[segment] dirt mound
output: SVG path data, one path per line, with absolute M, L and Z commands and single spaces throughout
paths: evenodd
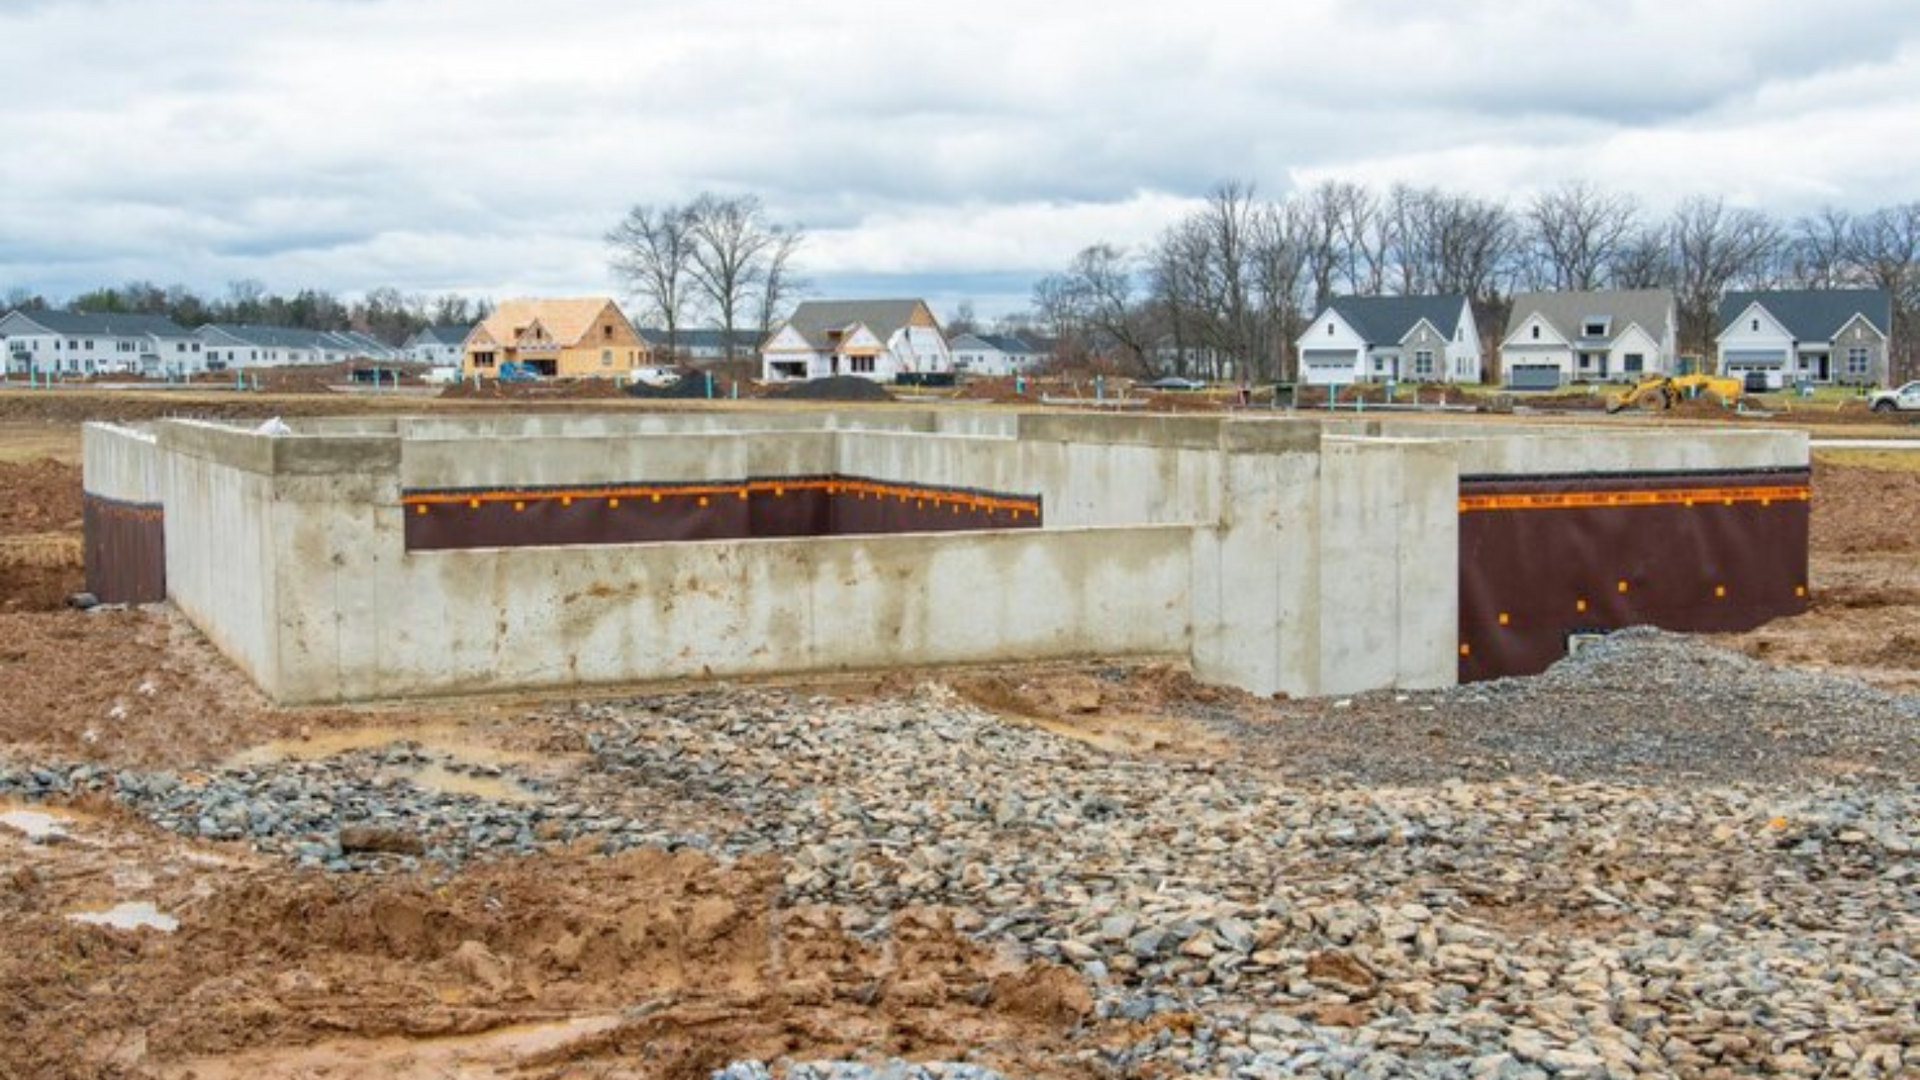
M 76 464 L 45 459 L 16 463 L 0 462 L 0 537 L 61 531 L 79 531 L 82 515 L 81 467 Z
M 832 1057 L 860 1050 L 912 1058 L 973 1054 L 976 1060 L 1031 1066 L 1089 1015 L 1092 1000 L 1080 979 L 1052 965 L 1013 963 L 963 937 L 943 910 L 909 908 L 894 915 L 890 931 L 864 940 L 846 933 L 836 908 L 778 908 L 782 867 L 770 858 L 723 866 L 698 853 L 647 849 L 616 856 L 492 864 L 444 881 L 301 876 L 270 869 L 230 874 L 202 899 L 173 898 L 181 925 L 176 935 L 127 934 L 76 926 L 60 917 L 59 879 L 0 884 L 0 1021 L 13 1036 L 0 1043 L 0 1073 L 8 1076 L 147 1075 L 188 1067 L 201 1076 L 285 1075 L 290 1065 L 326 1061 L 337 1075 L 441 1075 L 417 1062 L 385 1063 L 382 1036 L 461 1041 L 485 1061 L 485 1034 L 556 1017 L 593 1018 L 564 1038 L 493 1047 L 503 1065 L 579 1068 L 643 1062 L 639 1076 L 700 1076 L 736 1057 Z
M 1916 526 L 1916 507 L 1920 507 L 1920 472 L 1886 470 L 1816 462 L 1813 470 L 1812 549 L 1816 554 L 1920 551 L 1920 527 Z
M 779 388 L 769 392 L 768 397 L 787 400 L 861 402 L 872 401 L 892 401 L 894 396 L 889 391 L 874 381 L 856 376 L 833 376 Z
M 352 713 L 276 710 L 170 607 L 121 611 L 0 611 L 0 733 L 0 743 L 18 755 L 43 751 L 59 758 L 151 767 L 176 767 L 203 763 L 265 740 L 354 721 Z M 79 570 L 44 570 L 36 580 L 47 582 L 51 608 L 79 587 Z M 8 580 L 9 571 L 0 568 L 0 581 Z

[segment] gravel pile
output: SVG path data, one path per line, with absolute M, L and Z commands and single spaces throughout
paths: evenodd
M 1920 774 L 1920 741 L 1913 736 L 1920 717 L 1920 694 L 1892 695 L 1850 678 L 1773 666 L 1687 636 L 1637 627 L 1611 634 L 1534 678 L 1498 680 L 1427 692 L 1375 692 L 1348 699 L 1284 702 L 1275 718 L 1222 720 L 1266 764 L 1298 775 L 1333 777 L 1349 782 L 1432 782 L 1545 772 L 1578 779 L 1680 782 L 1787 781 L 1814 774 L 1857 783 L 1879 783 Z
M 608 851 L 639 845 L 696 846 L 727 857 L 774 852 L 785 861 L 784 905 L 829 905 L 849 933 L 880 941 L 903 909 L 947 910 L 964 934 L 1078 970 L 1094 989 L 1096 1040 L 1073 1063 L 1094 1074 L 1125 1076 L 1543 1078 L 1564 1077 L 1905 1076 L 1920 1068 L 1919 783 L 1912 765 L 1913 703 L 1839 680 L 1783 673 L 1664 635 L 1630 632 L 1598 646 L 1543 678 L 1315 706 L 1347 725 L 1335 740 L 1372 782 L 1274 768 L 1275 733 L 1250 724 L 1242 753 L 1171 761 L 1122 755 L 988 713 L 935 684 L 875 701 L 721 689 L 547 708 L 531 718 L 584 761 L 560 777 L 518 777 L 531 802 L 427 792 L 404 775 L 432 754 L 406 747 L 220 774 L 195 782 L 87 768 L 0 771 L 0 796 L 102 788 L 169 829 L 239 839 L 334 869 L 527 851 L 587 835 Z M 1427 724 L 1473 726 L 1476 752 L 1505 766 L 1449 765 L 1418 783 L 1383 783 L 1420 755 Z M 879 1077 L 889 1066 L 824 1065 L 780 1075 Z M 743 1061 L 715 1074 L 749 1080 L 770 1067 Z

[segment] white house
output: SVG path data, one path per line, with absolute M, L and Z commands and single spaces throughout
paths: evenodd
M 472 325 L 450 325 L 423 328 L 412 335 L 403 346 L 405 357 L 412 361 L 440 367 L 459 368 L 462 362 L 464 342 L 472 329 Z
M 1728 292 L 1720 305 L 1720 331 L 1715 340 L 1720 372 L 1742 378 L 1757 374 L 1771 390 L 1798 382 L 1885 385 L 1891 380 L 1888 365 L 1891 323 L 1890 297 L 1883 289 L 1785 290 L 1758 292 Z
M 153 375 L 192 373 L 204 369 L 204 358 L 195 335 L 162 316 L 21 310 L 0 317 L 0 351 L 4 351 L 6 371 L 13 374 L 83 375 L 106 373 Z
M 923 300 L 811 301 L 801 303 L 791 317 L 776 327 L 762 348 L 763 378 L 768 381 L 796 381 L 850 374 L 887 383 L 904 374 L 943 374 L 953 372 L 953 358 L 947 342 L 930 308 Z
M 1031 371 L 1049 355 L 1039 346 L 1016 335 L 969 333 L 954 338 L 949 347 L 953 357 L 953 364 L 956 371 L 983 376 L 1007 376 L 1019 372 Z
M 1675 300 L 1670 290 L 1658 289 L 1519 293 L 1514 298 L 1506 333 L 1500 345 L 1506 384 L 1517 389 L 1550 389 L 1572 381 L 1634 381 L 1649 375 L 1674 373 L 1677 327 Z
M 1343 297 L 1332 300 L 1297 341 L 1300 381 L 1309 385 L 1345 385 L 1361 382 L 1477 382 L 1481 379 L 1482 353 L 1476 321 L 1466 296 L 1456 295 L 1431 296 Z

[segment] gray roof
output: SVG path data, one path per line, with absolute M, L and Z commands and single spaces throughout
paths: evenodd
M 1467 300 L 1463 294 L 1430 296 L 1336 297 L 1328 305 L 1370 345 L 1400 342 L 1422 319 L 1432 324 L 1440 334 L 1450 339 L 1458 326 Z
M 828 332 L 843 330 L 855 324 L 864 325 L 883 341 L 908 324 L 925 303 L 916 299 L 889 300 L 807 301 L 800 304 L 785 324 L 794 328 L 813 348 L 822 349 L 830 347 Z
M 1784 326 L 1796 341 L 1832 341 L 1842 328 L 1857 315 L 1863 315 L 1883 335 L 1890 334 L 1891 306 L 1889 294 L 1880 289 L 1852 289 L 1848 290 L 1785 290 L 1727 293 L 1720 304 L 1720 330 L 1725 333 L 1749 306 L 1756 302 Z
M 473 323 L 462 325 L 448 325 L 425 327 L 414 335 L 414 341 L 442 345 L 462 345 L 473 328 Z
M 213 331 L 225 334 L 252 347 L 295 350 L 327 350 L 371 357 L 382 356 L 392 352 L 390 346 L 356 331 L 319 331 L 300 328 L 243 324 L 208 324 L 200 328 L 202 332 Z
M 165 316 L 110 313 L 83 313 L 47 310 L 23 311 L 13 313 L 55 334 L 64 335 L 89 335 L 101 337 L 127 337 L 152 336 L 168 338 L 190 338 L 192 333 Z
M 1657 342 L 1663 341 L 1674 309 L 1674 295 L 1666 289 L 1528 292 L 1515 294 L 1505 336 L 1511 336 L 1537 312 L 1568 341 L 1592 340 L 1613 341 L 1631 325 L 1638 325 Z M 1593 339 L 1582 333 L 1584 321 L 1597 318 L 1608 322 L 1607 334 Z
M 988 349 L 1011 355 L 1031 355 L 1046 351 L 1038 345 L 1019 336 L 983 333 L 970 333 L 961 335 L 950 342 L 950 348 L 955 352 Z

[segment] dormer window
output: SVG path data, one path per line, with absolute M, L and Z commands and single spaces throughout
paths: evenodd
M 1606 337 L 1609 330 L 1610 320 L 1599 317 L 1590 317 L 1584 320 L 1582 332 L 1584 336 L 1592 338 Z

